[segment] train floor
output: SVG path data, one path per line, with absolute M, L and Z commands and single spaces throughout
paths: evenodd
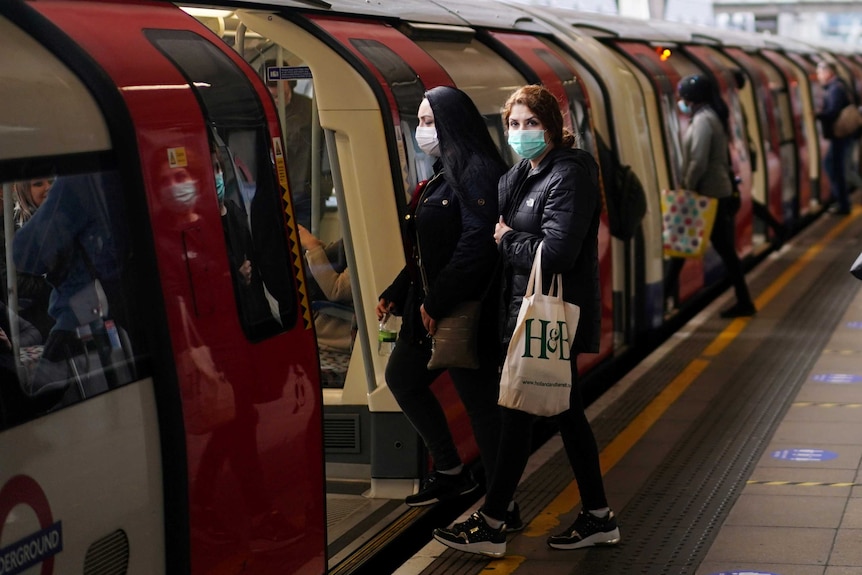
M 609 501 L 617 515 L 623 539 L 618 546 L 574 551 L 549 550 L 545 538 L 571 523 L 579 509 L 579 494 L 558 435 L 534 453 L 516 496 L 528 528 L 509 536 L 506 555 L 500 560 L 450 550 L 433 541 L 399 568 L 396 575 L 458 574 L 531 575 L 583 574 L 596 575 L 663 574 L 710 575 L 857 575 L 862 572 L 862 306 L 862 284 L 847 271 L 862 247 L 862 208 L 857 206 L 849 217 L 823 215 L 777 252 L 767 257 L 747 276 L 759 311 L 753 318 L 721 320 L 718 311 L 733 302 L 732 289 L 719 297 L 587 409 L 599 444 Z

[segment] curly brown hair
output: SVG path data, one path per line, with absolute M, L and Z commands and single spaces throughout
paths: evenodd
M 520 104 L 526 106 L 539 120 L 549 135 L 552 143 L 556 147 L 571 148 L 575 142 L 575 136 L 563 124 L 563 118 L 559 102 L 553 94 L 541 85 L 526 85 L 516 90 L 507 100 L 502 109 L 504 125 L 508 128 L 509 119 L 513 105 Z

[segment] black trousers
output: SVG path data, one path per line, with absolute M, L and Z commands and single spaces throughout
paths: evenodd
M 585 413 L 578 383 L 577 356 L 572 354 L 571 362 L 572 376 L 572 389 L 570 395 L 570 409 L 555 416 L 569 461 L 575 476 L 584 509 L 591 510 L 608 507 L 601 471 L 598 448 L 593 432 Z M 495 519 L 504 520 L 508 505 L 513 497 L 530 455 L 532 440 L 532 429 L 535 416 L 521 411 L 500 407 L 503 413 L 500 449 L 497 465 L 487 492 L 483 512 Z
M 737 301 L 741 305 L 753 305 L 746 281 L 741 261 L 736 253 L 735 242 L 735 212 L 730 198 L 720 198 L 718 202 L 716 218 L 710 237 L 710 241 L 724 263 L 728 276 L 734 287 Z M 665 280 L 665 297 L 678 297 L 679 277 L 686 258 L 671 258 L 669 270 Z

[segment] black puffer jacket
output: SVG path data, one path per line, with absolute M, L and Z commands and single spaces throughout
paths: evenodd
M 598 168 L 590 153 L 577 149 L 553 149 L 542 161 L 536 170 L 532 170 L 528 160 L 521 161 L 502 177 L 499 184 L 499 199 L 501 211 L 506 223 L 514 230 L 503 236 L 500 246 L 503 257 L 507 282 L 508 307 L 506 314 L 504 343 L 511 338 L 538 245 L 544 241 L 542 256 L 544 289 L 546 294 L 552 273 L 562 273 L 564 299 L 580 306 L 580 321 L 572 348 L 574 352 L 598 353 L 601 323 L 601 300 L 598 269 L 598 230 L 602 205 L 598 182 Z
M 418 253 L 408 254 L 409 263 L 380 297 L 395 304 L 397 314 L 402 316 L 401 338 L 417 344 L 430 344 L 420 316 L 419 307 L 424 303 L 426 311 L 433 319 L 445 318 L 458 303 L 487 295 L 480 324 L 480 341 L 489 343 L 488 351 L 497 352 L 499 339 L 497 326 L 498 290 L 493 283 L 498 256 L 494 245 L 493 230 L 498 212 L 496 192 L 496 183 L 500 174 L 477 160 L 477 165 L 466 171 L 470 180 L 463 183 L 461 191 L 457 194 L 442 173 L 438 173 L 423 189 L 414 214 L 407 214 L 407 239 L 418 244 L 429 287 L 429 293 L 425 296 L 418 270 Z

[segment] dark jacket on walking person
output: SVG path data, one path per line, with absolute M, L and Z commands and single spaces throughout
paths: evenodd
M 619 543 L 620 533 L 605 494 L 597 444 L 585 412 L 578 382 L 577 353 L 598 351 L 601 308 L 598 265 L 598 233 L 602 203 L 596 162 L 587 152 L 572 149 L 575 136 L 564 128 L 562 114 L 557 99 L 544 87 L 533 85 L 520 88 L 511 95 L 503 109 L 509 144 L 524 159 L 501 178 L 499 187 L 500 217 L 493 233 L 505 264 L 504 277 L 507 281 L 506 326 L 503 342 L 510 339 L 538 246 L 542 242 L 542 275 L 562 274 L 564 300 L 581 306 L 581 316 L 570 354 L 571 386 L 568 409 L 555 417 L 580 493 L 583 507 L 574 522 L 565 530 L 548 538 L 548 546 L 557 549 L 574 549 Z M 505 553 L 511 503 L 530 454 L 534 416 L 523 411 L 502 407 L 501 447 L 483 507 L 464 522 L 433 531 L 435 539 L 453 549 L 497 557 Z
M 496 272 L 498 256 L 492 234 L 498 210 L 496 184 L 506 167 L 476 107 L 466 94 L 452 87 L 438 87 L 427 91 L 418 112 L 417 142 L 421 150 L 437 159 L 432 180 L 418 186 L 405 218 L 405 239 L 408 247 L 407 264 L 381 296 L 377 308 L 378 319 L 383 320 L 391 313 L 402 316 L 402 327 L 386 368 L 386 382 L 407 418 L 421 436 L 434 462 L 434 471 L 427 477 L 418 493 L 407 497 L 406 504 L 416 506 L 427 505 L 473 491 L 478 485 L 461 461 L 441 405 L 429 387 L 444 370 L 427 368 L 437 321 L 451 313 L 460 302 L 484 298 L 478 331 L 478 369 L 449 368 L 449 374 L 468 414 L 487 477 L 491 476 L 499 446 L 500 412 L 497 403 L 499 388 L 499 336 L 497 324 Z

